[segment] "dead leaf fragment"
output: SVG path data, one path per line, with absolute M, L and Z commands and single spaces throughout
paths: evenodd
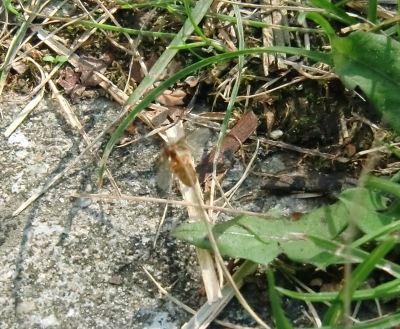
M 196 86 L 198 84 L 199 80 L 199 78 L 194 76 L 188 76 L 184 81 L 192 88 Z
M 143 80 L 145 76 L 145 72 L 143 72 L 143 68 L 138 60 L 135 60 L 132 65 L 131 68 L 131 79 L 135 81 L 138 84 Z M 153 55 L 153 56 L 148 59 L 148 60 L 144 62 L 147 72 L 151 70 L 151 69 L 158 59 L 158 55 Z
M 356 147 L 355 145 L 350 143 L 351 144 L 346 145 L 345 152 L 346 156 L 348 157 L 352 157 L 357 151 Z
M 225 137 L 220 148 L 220 157 L 217 159 L 218 169 L 221 170 L 219 167 L 227 161 L 223 159 L 229 158 L 237 151 L 243 142 L 253 134 L 256 129 L 258 125 L 258 121 L 256 116 L 253 111 L 249 111 L 241 117 L 241 118 L 228 134 Z M 204 182 L 213 169 L 213 162 L 215 154 L 217 150 L 215 147 L 200 163 L 196 168 L 199 178 L 200 183 Z
M 87 56 L 82 56 L 79 61 L 78 65 L 77 72 L 81 72 L 80 81 L 83 86 L 88 87 L 94 87 L 98 85 L 103 80 L 92 72 L 96 71 L 100 73 L 104 73 L 108 65 L 104 60 L 95 58 L 90 56 L 86 57 Z
M 66 69 L 62 72 L 60 77 L 57 81 L 57 84 L 64 88 L 64 89 L 68 94 L 74 88 L 77 83 L 79 79 L 79 73 L 75 73 L 71 67 L 66 67 Z
M 165 90 L 162 95 L 161 95 L 155 100 L 161 104 L 165 106 L 175 106 L 182 105 L 184 104 L 183 99 L 186 95 L 186 94 L 183 90 L 179 89 L 175 90 L 176 91 Z
M 16 61 L 18 62 L 13 62 L 11 66 L 18 74 L 22 74 L 26 72 L 28 68 L 28 66 L 21 61 Z

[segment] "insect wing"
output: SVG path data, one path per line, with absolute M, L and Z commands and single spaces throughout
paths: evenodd
M 210 138 L 210 130 L 207 128 L 200 128 L 188 133 L 186 140 L 187 144 L 187 147 L 194 158 L 198 158 L 201 154 L 203 150 L 203 147 L 207 142 Z
M 195 156 L 201 153 L 202 147 L 210 137 L 210 133 L 208 129 L 198 129 L 188 134 L 188 139 L 183 137 L 175 143 L 170 144 L 165 146 L 161 159 L 161 162 L 157 174 L 157 184 L 160 189 L 167 190 L 170 185 L 172 173 L 176 175 L 180 179 L 182 183 L 188 186 L 193 186 L 196 181 L 197 181 L 196 172 L 192 163 L 189 152 Z
M 160 189 L 165 191 L 169 188 L 172 176 L 172 175 L 168 158 L 164 155 L 163 154 L 160 160 L 160 164 L 157 172 L 157 176 L 156 179 L 157 185 Z

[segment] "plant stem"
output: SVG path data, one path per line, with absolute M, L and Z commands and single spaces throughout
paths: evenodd
M 368 3 L 368 19 L 371 23 L 376 24 L 377 20 L 377 4 L 378 6 L 377 0 L 369 0 Z

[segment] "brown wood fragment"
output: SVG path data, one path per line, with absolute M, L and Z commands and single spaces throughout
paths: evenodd
M 270 137 L 275 120 L 275 115 L 273 111 L 271 111 L 263 102 L 264 111 L 264 115 L 266 122 L 267 133 L 267 137 Z
M 292 213 L 291 213 L 289 217 L 290 219 L 290 221 L 296 221 L 302 218 L 305 214 L 300 212 L 294 212 Z
M 258 125 L 258 121 L 256 116 L 253 111 L 250 111 L 244 114 L 233 128 L 225 137 L 220 148 L 220 155 L 217 161 L 217 169 L 221 170 L 225 170 L 224 165 L 225 159 L 230 158 L 239 148 L 243 142 L 253 134 L 256 129 Z M 196 171 L 199 177 L 199 182 L 202 183 L 204 182 L 213 169 L 213 162 L 214 158 L 217 148 L 215 147 L 198 165 L 196 168 Z
M 315 171 L 310 171 L 305 175 L 283 175 L 265 180 L 261 189 L 266 190 L 270 192 L 281 193 L 304 192 L 310 192 L 329 193 L 333 191 L 340 191 L 344 182 L 345 178 L 344 174 L 335 173 L 333 174 L 326 174 Z

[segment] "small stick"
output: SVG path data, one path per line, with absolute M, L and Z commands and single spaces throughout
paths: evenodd
M 258 140 L 264 143 L 265 143 L 282 148 L 287 149 L 298 152 L 314 156 L 318 156 L 324 158 L 337 161 L 342 163 L 346 163 L 350 161 L 350 159 L 345 157 L 333 155 L 331 154 L 321 152 L 317 150 L 313 150 L 296 146 L 279 141 L 276 141 L 260 137 L 250 137 L 250 139 Z
M 212 209 L 212 210 L 235 215 L 241 215 L 241 214 L 260 217 L 268 219 L 277 219 L 278 217 L 270 215 L 248 211 L 235 209 L 226 208 L 217 206 L 205 205 L 201 206 L 197 203 L 175 200 L 169 200 L 160 198 L 146 197 L 132 196 L 123 194 L 119 197 L 111 194 L 99 194 L 77 193 L 73 193 L 71 194 L 67 194 L 66 197 L 77 198 L 81 198 L 100 199 L 103 201 L 115 201 L 124 200 L 138 202 L 151 202 L 155 203 L 177 205 L 177 206 L 194 207 L 208 209 Z

